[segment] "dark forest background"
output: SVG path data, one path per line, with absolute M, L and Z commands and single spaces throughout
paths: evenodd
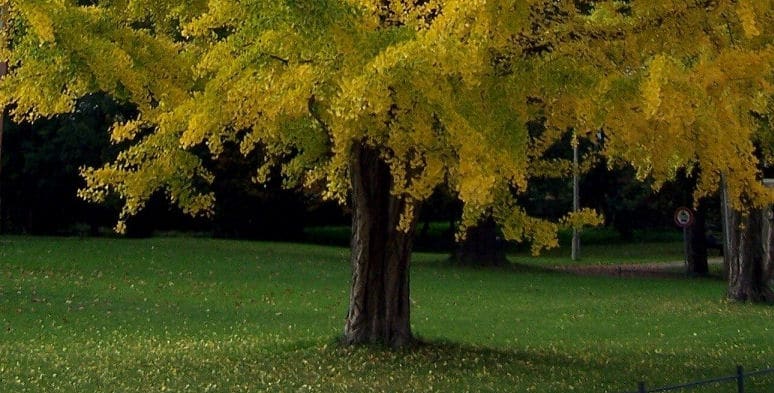
M 74 113 L 29 123 L 15 124 L 6 120 L 3 144 L 0 217 L 0 230 L 7 234 L 82 236 L 110 236 L 121 204 L 117 199 L 102 205 L 86 203 L 75 195 L 83 183 L 78 170 L 84 166 L 98 166 L 112 159 L 121 148 L 110 143 L 108 129 L 112 123 L 135 116 L 133 108 L 120 105 L 103 95 L 93 95 L 80 100 Z M 350 220 L 347 210 L 332 203 L 322 202 L 303 192 L 282 189 L 278 175 L 267 185 L 257 185 L 250 180 L 260 158 L 255 154 L 244 158 L 236 149 L 228 149 L 218 161 L 209 163 L 217 178 L 213 187 L 217 200 L 214 217 L 208 219 L 188 217 L 168 205 L 162 195 L 157 195 L 140 214 L 128 223 L 128 236 L 143 237 L 164 232 L 194 233 L 206 236 L 249 239 L 301 241 L 308 237 L 305 228 L 325 226 L 347 226 Z M 691 179 L 683 174 L 657 192 L 653 192 L 650 184 L 636 181 L 633 170 L 627 167 L 610 169 L 601 160 L 581 177 L 580 190 L 582 206 L 593 208 L 604 214 L 607 226 L 615 230 L 622 240 L 632 240 L 637 229 L 674 230 L 673 213 L 678 206 L 692 206 Z M 461 207 L 447 190 L 440 190 L 422 207 L 418 234 L 420 247 L 451 248 L 454 229 Z M 520 199 L 529 212 L 542 217 L 560 218 L 572 207 L 571 179 L 537 179 Z M 717 227 L 717 202 L 709 200 L 701 205 L 707 211 L 708 232 Z M 548 154 L 556 158 L 571 159 L 569 135 L 567 140 L 557 143 Z M 599 146 L 586 141 L 580 148 L 583 156 L 591 155 Z

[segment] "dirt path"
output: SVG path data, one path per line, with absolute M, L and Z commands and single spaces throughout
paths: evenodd
M 554 270 L 587 276 L 608 276 L 631 277 L 677 277 L 685 275 L 685 264 L 682 260 L 672 262 L 647 263 L 643 264 L 618 264 L 596 265 L 563 265 L 555 266 Z M 723 264 L 722 258 L 715 257 L 708 260 L 711 266 Z

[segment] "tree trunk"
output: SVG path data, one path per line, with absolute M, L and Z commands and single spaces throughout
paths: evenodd
M 491 218 L 487 218 L 476 226 L 468 229 L 466 235 L 465 239 L 458 247 L 454 255 L 454 260 L 462 264 L 477 266 L 502 266 L 507 262 L 504 244 L 498 232 L 496 222 Z
M 688 274 L 694 276 L 705 276 L 709 273 L 706 231 L 706 223 L 705 208 L 701 202 L 694 212 L 694 223 L 687 228 L 687 235 L 688 247 L 687 251 Z
M 409 232 L 403 232 L 396 229 L 405 206 L 405 201 L 390 194 L 392 179 L 388 166 L 376 150 L 366 146 L 355 147 L 351 172 L 353 215 L 351 250 L 352 277 L 349 307 L 344 330 L 344 343 L 348 345 L 365 344 L 382 344 L 395 348 L 410 345 L 414 341 L 410 325 L 409 266 L 415 220 L 411 223 Z
M 745 214 L 736 211 L 730 206 L 725 176 L 721 175 L 721 211 L 723 223 L 723 242 L 725 274 L 728 281 L 727 295 L 729 299 L 737 301 L 768 302 L 774 302 L 774 293 L 769 285 L 774 273 L 772 266 L 772 246 L 774 242 L 774 232 L 772 228 L 770 209 L 751 209 Z
M 725 263 L 728 267 L 728 297 L 733 300 L 740 301 L 765 302 L 774 302 L 774 293 L 769 286 L 772 272 L 771 265 L 771 246 L 773 241 L 770 221 L 766 212 L 760 209 L 752 209 L 744 215 L 734 211 L 729 217 L 731 241 L 725 245 L 724 255 Z

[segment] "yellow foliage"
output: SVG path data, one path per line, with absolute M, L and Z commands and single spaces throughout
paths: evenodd
M 112 127 L 111 132 L 111 142 L 116 143 L 121 142 L 129 140 L 133 140 L 140 131 L 144 124 L 141 120 L 132 120 L 122 123 L 117 123 Z
M 661 97 L 661 79 L 666 67 L 667 60 L 665 56 L 660 55 L 655 57 L 648 67 L 648 74 L 642 86 L 642 94 L 645 114 L 650 118 L 655 117 L 658 112 L 662 102 Z
M 561 219 L 561 224 L 563 228 L 581 229 L 586 226 L 598 226 L 604 224 L 604 217 L 592 209 L 585 208 L 575 212 L 571 212 Z
M 36 34 L 40 45 L 43 45 L 47 43 L 53 43 L 55 40 L 54 23 L 51 17 L 51 13 L 55 11 L 52 7 L 46 10 L 38 8 L 36 8 L 34 2 L 21 2 L 15 6 L 16 8 L 25 19 L 29 25 Z
M 211 214 L 212 194 L 192 184 L 210 184 L 212 176 L 192 150 L 201 146 L 217 157 L 227 143 L 235 143 L 245 155 L 260 149 L 266 164 L 256 169 L 256 181 L 266 181 L 271 167 L 279 165 L 288 186 L 302 185 L 329 199 L 346 202 L 354 149 L 365 144 L 377 150 L 390 169 L 394 185 L 389 191 L 407 204 L 399 229 L 409 230 L 415 207 L 442 185 L 448 185 L 464 203 L 463 226 L 475 224 L 482 215 L 493 214 L 509 239 L 533 241 L 534 250 L 556 246 L 556 228 L 598 223 L 602 219 L 590 210 L 570 215 L 557 224 L 531 217 L 514 201 L 537 178 L 570 174 L 567 161 L 546 159 L 544 155 L 570 128 L 585 136 L 605 131 L 604 154 L 612 160 L 632 163 L 640 178 L 652 177 L 658 185 L 674 176 L 679 168 L 701 168 L 697 195 L 710 195 L 721 173 L 727 177 L 735 204 L 761 203 L 771 196 L 755 185 L 760 172 L 753 143 L 763 141 L 757 119 L 770 117 L 774 55 L 771 27 L 774 0 L 742 0 L 735 2 L 599 1 L 585 14 L 571 1 L 522 0 L 433 0 L 425 2 L 344 0 L 340 1 L 159 0 L 107 1 L 84 7 L 71 2 L 27 1 L 13 3 L 16 10 L 8 57 L 12 66 L 9 77 L 0 82 L 0 103 L 11 105 L 16 119 L 29 119 L 73 110 L 76 99 L 99 90 L 137 106 L 140 116 L 113 126 L 112 140 L 131 142 L 116 161 L 98 169 L 83 169 L 87 185 L 80 196 L 97 202 L 114 192 L 125 200 L 121 221 L 136 213 L 153 193 L 162 189 L 168 198 L 190 214 Z M 529 121 L 546 125 L 542 135 L 530 135 Z
M 756 16 L 753 9 L 751 4 L 751 0 L 740 0 L 736 12 L 742 23 L 742 27 L 746 37 L 751 38 L 761 35 L 761 31 L 758 29 L 758 25 L 756 20 Z

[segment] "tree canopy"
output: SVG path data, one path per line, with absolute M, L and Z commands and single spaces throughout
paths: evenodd
M 81 196 L 97 201 L 115 191 L 126 201 L 121 220 L 137 212 L 156 190 L 163 189 L 172 201 L 191 214 L 208 214 L 213 195 L 200 186 L 212 182 L 212 175 L 190 151 L 203 145 L 216 157 L 227 143 L 238 144 L 244 154 L 260 148 L 267 161 L 256 173 L 256 180 L 265 181 L 270 167 L 281 163 L 286 184 L 316 187 L 327 198 L 345 201 L 349 186 L 348 175 L 352 145 L 363 142 L 380 150 L 395 180 L 391 192 L 407 200 L 404 228 L 417 202 L 428 198 L 436 186 L 447 181 L 465 203 L 467 223 L 473 223 L 480 213 L 493 206 L 508 206 L 496 212 L 514 238 L 532 238 L 539 247 L 554 245 L 555 225 L 529 217 L 512 202 L 511 190 L 525 189 L 530 172 L 530 139 L 523 121 L 524 86 L 492 68 L 495 59 L 492 32 L 509 28 L 496 18 L 507 5 L 481 2 L 432 2 L 411 6 L 398 2 L 267 2 L 245 1 L 171 2 L 102 1 L 89 3 L 32 1 L 12 5 L 13 27 L 10 38 L 12 77 L 2 84 L 3 98 L 18 120 L 72 110 L 75 99 L 92 91 L 103 91 L 139 106 L 139 118 L 115 125 L 111 135 L 115 142 L 132 141 L 118 159 L 102 168 L 83 171 L 88 183 Z M 532 17 L 529 7 L 507 8 L 511 24 L 527 23 Z
M 244 154 L 260 148 L 267 161 L 256 173 L 256 180 L 265 181 L 271 166 L 281 165 L 286 184 L 313 187 L 329 199 L 346 200 L 351 146 L 362 142 L 377 148 L 389 163 L 394 182 L 391 192 L 408 200 L 406 216 L 441 183 L 448 182 L 465 204 L 465 224 L 472 224 L 481 213 L 493 207 L 509 238 L 531 237 L 540 246 L 552 245 L 554 226 L 528 216 L 513 203 L 512 192 L 526 189 L 529 178 L 547 171 L 538 154 L 570 128 L 592 135 L 604 129 L 607 156 L 634 164 L 641 177 L 652 176 L 660 182 L 673 177 L 679 167 L 702 166 L 702 175 L 697 192 L 705 195 L 717 188 L 718 173 L 728 174 L 734 201 L 763 201 L 771 198 L 757 181 L 761 159 L 771 163 L 771 131 L 760 124 L 771 119 L 772 34 L 765 29 L 772 24 L 771 1 L 656 2 L 626 1 L 575 2 L 565 1 L 426 1 L 413 3 L 394 1 L 58 1 L 6 2 L 11 18 L 4 55 L 11 60 L 11 76 L 0 85 L 3 101 L 19 121 L 73 110 L 76 98 L 99 90 L 139 106 L 139 117 L 113 126 L 112 140 L 131 143 L 113 164 L 83 171 L 89 183 L 82 196 L 96 201 L 115 191 L 127 201 L 121 220 L 137 212 L 153 192 L 161 189 L 186 212 L 207 215 L 214 197 L 202 186 L 212 182 L 212 174 L 190 150 L 204 146 L 216 157 L 227 143 L 238 144 Z M 545 117 L 549 131 L 538 137 L 530 136 L 525 123 L 535 117 Z

